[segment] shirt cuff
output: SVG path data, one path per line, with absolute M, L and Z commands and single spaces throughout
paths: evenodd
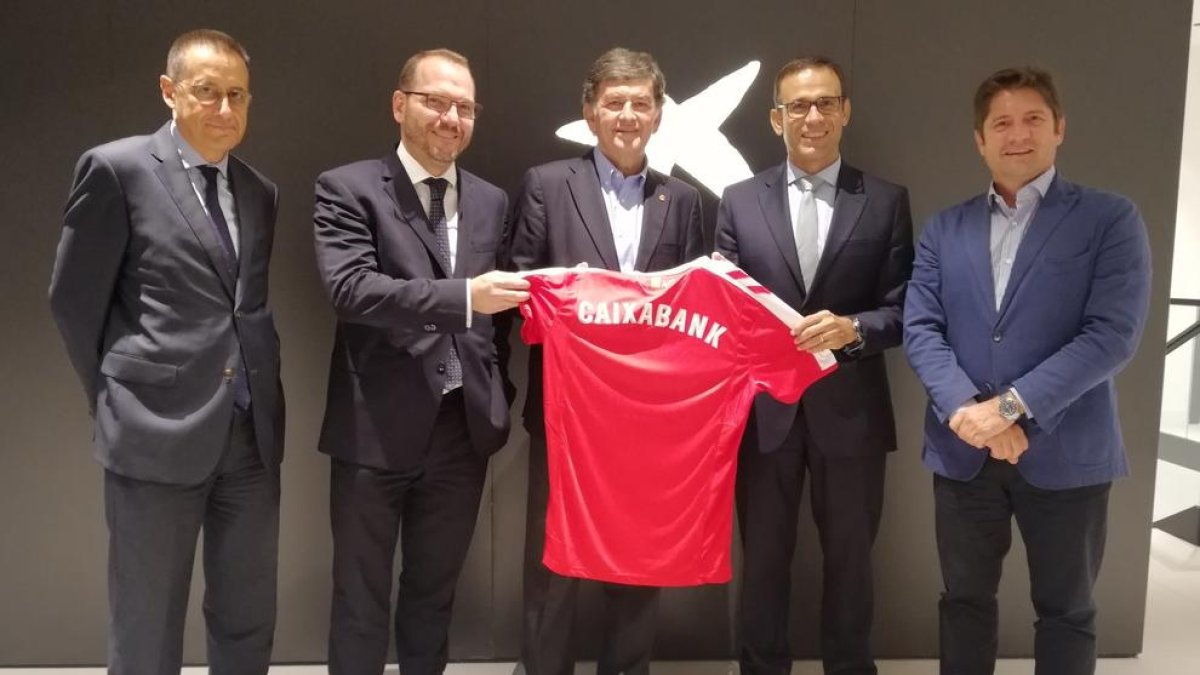
M 465 284 L 466 302 L 466 320 L 465 324 L 468 331 L 472 325 L 472 317 L 473 313 L 472 308 L 470 286 L 470 280 L 468 279 Z
M 1010 387 L 1010 390 L 1021 406 L 1025 415 L 1028 419 L 1033 420 L 1034 416 L 1033 412 L 1026 403 L 1015 387 Z

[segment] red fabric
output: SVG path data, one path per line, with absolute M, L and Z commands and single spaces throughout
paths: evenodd
M 738 447 L 754 395 L 763 391 L 784 402 L 795 402 L 807 386 L 836 367 L 832 356 L 824 352 L 822 361 L 795 349 L 786 321 L 800 316 L 730 263 L 701 259 L 667 272 L 630 275 L 588 268 L 539 270 L 524 274 L 531 284 L 531 300 L 522 306 L 524 341 L 544 344 L 544 386 L 550 493 L 543 564 L 558 574 L 627 584 L 677 586 L 727 582 L 731 578 L 730 555 L 734 482 Z

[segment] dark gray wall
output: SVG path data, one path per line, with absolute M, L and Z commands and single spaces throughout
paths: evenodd
M 512 191 L 525 167 L 581 151 L 553 137 L 554 128 L 579 116 L 579 83 L 590 60 L 614 43 L 651 50 L 668 76 L 668 94 L 681 101 L 753 58 L 763 61 L 763 71 L 723 129 L 756 171 L 783 159 L 783 148 L 766 125 L 771 79 L 778 66 L 796 53 L 825 52 L 847 65 L 853 88 L 854 113 L 844 149 L 848 161 L 910 187 L 918 223 L 935 210 L 983 189 L 988 179 L 971 142 L 970 96 L 979 79 L 1004 64 L 1036 63 L 1058 75 L 1070 122 L 1058 166 L 1070 179 L 1123 192 L 1139 203 L 1149 228 L 1156 266 L 1154 303 L 1142 351 L 1120 380 L 1122 416 L 1134 474 L 1113 491 L 1108 555 L 1100 583 L 1100 649 L 1107 654 L 1135 654 L 1141 649 L 1169 264 L 1174 223 L 1191 3 L 1187 0 L 1145 3 L 1111 0 L 904 2 L 857 0 L 701 3 L 684 0 L 590 3 L 555 0 L 444 0 L 436 2 L 221 0 L 201 4 L 127 0 L 106 2 L 6 3 L 1 26 L 0 225 L 3 229 L 0 417 L 0 664 L 100 664 L 104 658 L 106 544 L 98 467 L 90 458 L 87 411 L 46 309 L 45 292 L 73 162 L 85 148 L 113 138 L 152 131 L 167 118 L 155 86 L 169 42 L 178 32 L 201 25 L 223 28 L 244 41 L 253 56 L 254 103 L 248 140 L 238 153 L 279 182 L 282 192 L 272 282 L 290 414 L 284 484 L 277 661 L 323 661 L 329 586 L 327 461 L 313 450 L 322 409 L 332 318 L 315 274 L 310 244 L 311 184 L 321 169 L 386 152 L 396 136 L 387 106 L 399 64 L 414 49 L 446 45 L 470 56 L 486 111 L 464 165 Z M 916 657 L 936 654 L 936 600 L 940 585 L 933 543 L 930 478 L 919 462 L 922 390 L 901 358 L 890 359 L 902 446 L 889 465 L 886 515 L 878 546 L 877 648 L 884 657 Z M 474 546 L 461 585 L 452 641 L 454 658 L 513 658 L 517 650 L 526 455 L 525 436 L 515 431 L 509 447 L 495 458 Z M 731 651 L 732 586 L 667 591 L 662 608 L 658 655 L 664 658 L 720 658 Z M 796 564 L 792 639 L 797 656 L 815 654 L 819 563 L 813 529 L 805 519 Z M 1023 552 L 1018 545 L 1010 558 L 1003 588 L 1001 651 L 1009 656 L 1032 652 Z M 203 661 L 202 619 L 194 606 L 187 638 L 187 660 Z M 598 600 L 587 594 L 582 622 Z

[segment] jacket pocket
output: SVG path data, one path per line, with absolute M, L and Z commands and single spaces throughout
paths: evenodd
M 102 374 L 119 380 L 166 387 L 175 385 L 178 370 L 178 366 L 150 361 L 142 358 L 117 352 L 109 352 L 105 356 L 101 364 L 100 370 Z

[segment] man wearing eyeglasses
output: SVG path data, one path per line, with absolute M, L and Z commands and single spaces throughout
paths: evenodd
M 688 184 L 648 168 L 646 147 L 661 121 L 665 79 L 651 54 L 615 47 L 599 57 L 592 65 L 583 84 L 582 114 L 597 140 L 596 148 L 583 156 L 534 167 L 526 173 L 514 210 L 509 254 L 511 264 L 521 270 L 580 264 L 619 271 L 652 271 L 670 268 L 703 254 L 700 194 Z M 530 435 L 529 486 L 525 544 L 524 617 L 521 666 L 528 675 L 569 675 L 575 670 L 572 631 L 580 579 L 554 574 L 542 563 L 549 489 L 543 412 L 542 351 L 536 347 L 531 350 L 524 423 Z M 649 672 L 658 588 L 604 583 L 603 632 L 597 675 L 645 675 Z
M 177 673 L 181 667 L 184 625 L 197 536 L 203 530 L 208 662 L 212 673 L 267 673 L 274 634 L 280 464 L 283 448 L 283 408 L 277 337 L 268 303 L 268 270 L 276 213 L 277 187 L 231 153 L 245 134 L 250 100 L 248 55 L 231 36 L 209 29 L 182 34 L 171 46 L 159 90 L 173 117 L 153 135 L 127 138 L 89 150 L 78 161 L 50 287 L 51 308 L 83 387 L 94 422 L 95 454 L 104 467 L 105 514 L 109 530 L 109 673 Z
M 399 670 L 406 675 L 442 674 L 448 657 L 448 633 L 456 583 L 473 534 L 489 456 L 502 447 L 509 431 L 509 408 L 493 338 L 492 315 L 526 300 L 527 281 L 495 269 L 508 202 L 503 191 L 461 168 L 456 159 L 467 148 L 482 107 L 475 100 L 475 85 L 465 56 L 443 48 L 414 54 L 403 66 L 391 104 L 401 141 L 380 158 L 361 161 L 325 172 L 317 179 L 314 221 L 317 266 L 338 318 L 330 365 L 326 407 L 318 449 L 331 456 L 331 514 L 334 549 L 329 665 L 331 675 L 380 675 L 388 652 L 393 560 L 398 538 L 402 550 L 394 626 Z
M 727 189 L 721 199 L 715 248 L 805 316 L 792 330 L 798 350 L 834 350 L 839 370 L 810 387 L 798 404 L 785 405 L 763 395 L 756 399 L 739 458 L 736 498 L 744 555 L 739 623 L 741 672 L 745 675 L 787 674 L 791 667 L 788 631 L 791 564 L 795 547 L 799 504 L 805 473 L 810 476 L 810 500 L 823 554 L 822 658 L 827 675 L 876 674 L 870 646 L 873 605 L 871 551 L 881 517 L 886 454 L 896 449 L 894 422 L 883 352 L 901 343 L 901 309 L 913 259 L 911 216 L 906 188 L 870 176 L 842 161 L 839 144 L 852 110 L 841 67 L 823 56 L 790 61 L 776 75 L 770 123 L 787 148 L 787 161 Z

